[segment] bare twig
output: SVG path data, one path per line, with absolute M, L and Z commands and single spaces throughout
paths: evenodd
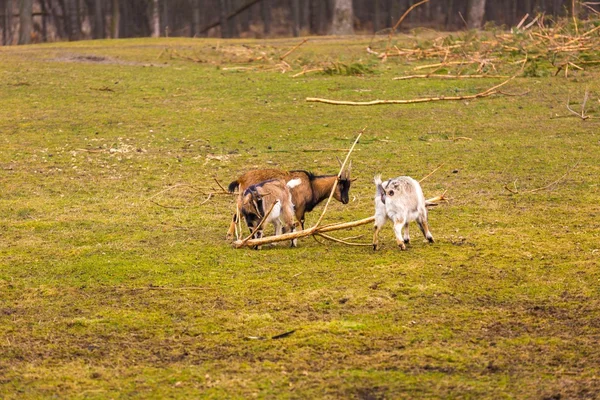
M 363 132 L 365 131 L 366 127 L 361 130 L 361 131 L 358 135 L 347 154 L 347 155 L 344 161 L 341 165 L 338 174 L 338 179 L 334 183 L 328 199 L 325 205 L 322 213 L 314 227 L 318 227 L 320 224 L 327 210 L 329 204 L 332 198 L 337 186 L 338 181 L 342 173 L 351 154 L 359 140 Z
M 388 104 L 409 104 L 440 101 L 446 100 L 448 101 L 465 100 L 486 97 L 500 93 L 496 90 L 516 77 L 515 75 L 500 84 L 492 87 L 484 91 L 474 95 L 460 96 L 451 96 L 445 97 L 445 96 L 426 98 L 421 98 L 406 100 L 376 100 L 364 102 L 340 101 L 318 98 L 306 98 L 306 102 L 318 102 L 327 104 L 338 105 L 365 106 Z
M 529 16 L 529 15 L 527 12 L 524 17 L 522 19 L 518 24 L 515 29 L 518 30 L 521 28 L 521 27 L 525 22 Z
M 316 235 L 320 236 L 326 239 L 339 243 L 351 246 L 372 246 L 372 244 L 368 243 L 359 243 L 349 242 L 345 240 L 336 238 L 325 234 L 323 233 L 316 233 Z
M 281 56 L 280 59 L 281 60 L 283 61 L 286 57 L 309 40 L 306 37 L 302 42 L 298 44 Z
M 321 72 L 325 70 L 322 68 L 315 68 L 313 69 L 302 69 L 304 70 L 296 74 L 292 75 L 292 79 L 293 78 L 312 72 L 317 72 L 317 71 Z
M 445 164 L 443 163 L 442 163 L 431 172 L 424 177 L 420 180 L 419 179 L 419 183 L 423 182 L 425 180 L 435 173 L 438 170 Z
M 586 89 L 583 102 L 582 101 L 581 113 L 579 113 L 573 110 L 569 105 L 570 98 L 569 100 L 569 97 L 566 104 L 566 108 L 572 113 L 576 115 L 582 119 L 583 121 L 591 117 L 589 115 L 585 115 L 585 106 L 589 97 L 589 91 Z
M 389 35 L 387 44 L 385 54 L 388 52 L 392 38 L 392 36 L 406 17 L 413 9 L 429 1 L 430 0 L 422 0 L 419 2 L 414 4 L 407 9 L 396 23 L 392 28 Z
M 212 198 L 213 194 L 214 193 L 209 193 L 207 197 L 204 201 L 199 204 L 202 205 L 206 203 Z
M 396 77 L 392 80 L 403 80 L 423 78 L 446 79 L 464 79 L 487 78 L 509 78 L 509 76 L 489 75 L 447 75 L 435 74 L 427 74 L 411 75 L 400 77 Z
M 503 187 L 512 194 L 521 194 L 534 193 L 548 189 L 555 185 L 559 183 L 567 177 L 569 173 L 575 169 L 578 165 L 580 161 L 577 161 L 568 171 L 559 178 L 552 182 L 542 187 L 534 189 L 523 191 L 519 191 L 516 187 L 516 179 L 513 184 L 515 188 L 514 190 L 510 189 L 507 184 Z
M 216 178 L 213 178 L 216 183 L 223 192 L 228 193 L 229 193 L 220 183 Z

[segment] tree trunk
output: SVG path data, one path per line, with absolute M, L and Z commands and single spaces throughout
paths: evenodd
M 239 37 L 238 26 L 238 15 L 236 14 L 233 16 L 229 17 L 229 14 L 234 12 L 238 9 L 238 5 L 239 5 L 237 0 L 228 0 L 228 8 L 227 6 L 228 11 L 227 15 L 228 15 L 227 21 L 228 25 L 229 37 Z
M 200 4 L 201 0 L 193 0 L 193 11 L 192 9 L 193 17 L 193 25 L 192 36 L 195 37 L 200 35 L 201 25 L 201 15 L 202 5 Z
M 353 16 L 352 0 L 334 0 L 334 4 L 333 13 L 332 23 L 330 31 L 332 35 L 350 35 L 354 34 L 353 24 L 354 14 Z
M 111 37 L 114 39 L 119 38 L 120 15 L 119 2 L 119 0 L 112 0 L 112 7 L 111 30 Z
M 264 29 L 263 30 L 265 35 L 269 35 L 271 31 L 271 0 L 263 0 L 261 3 L 261 11 L 263 22 Z
M 104 16 L 102 6 L 102 0 L 94 0 L 94 15 L 93 36 L 95 39 L 99 39 L 104 38 L 105 33 L 104 32 Z
M 152 24 L 151 22 L 152 30 L 152 37 L 160 37 L 160 7 L 159 0 L 153 0 L 152 3 Z
M 33 0 L 21 0 L 19 8 L 19 17 L 20 23 L 18 45 L 31 44 L 31 34 L 33 26 L 32 15 L 33 4 Z
M 3 28 L 3 45 L 10 45 L 12 42 L 12 0 L 4 0 L 3 9 L 4 13 Z
M 446 29 L 451 29 L 454 22 L 454 1 L 452 0 L 446 0 Z
M 470 0 L 468 7 L 467 19 L 468 29 L 480 29 L 483 25 L 483 21 L 485 9 L 485 0 Z
M 227 0 L 219 0 L 219 8 L 220 22 L 221 36 L 222 38 L 226 38 L 230 37 L 227 20 L 228 11 L 227 6 Z
M 300 24 L 300 20 L 299 16 L 300 10 L 299 0 L 290 0 L 291 2 L 291 11 L 292 33 L 294 37 L 298 37 L 300 28 L 299 26 Z
M 160 28 L 162 25 L 162 31 L 166 38 L 167 37 L 169 36 L 169 31 L 174 29 L 172 29 L 169 25 L 169 16 L 168 1 L 163 1 L 162 4 L 162 19 L 159 15 L 159 32 L 158 36 L 160 36 L 161 29 Z M 155 1 L 157 0 L 152 0 Z
M 65 0 L 65 7 L 66 15 L 64 21 L 66 26 L 66 30 L 71 41 L 80 40 L 80 28 L 79 24 L 77 0 Z
M 373 31 L 377 33 L 380 29 L 381 14 L 380 5 L 380 0 L 374 0 L 373 3 L 374 10 L 373 17 Z

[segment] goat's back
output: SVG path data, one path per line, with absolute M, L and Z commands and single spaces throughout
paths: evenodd
M 291 178 L 291 174 L 287 171 L 273 168 L 267 169 L 259 169 L 248 171 L 242 175 L 235 181 L 230 184 L 230 188 L 232 187 L 234 189 L 239 186 L 240 193 L 244 193 L 245 190 L 251 186 L 256 185 L 269 180 L 274 179 L 282 179 L 287 181 Z
M 419 182 L 412 178 L 407 176 L 401 176 L 382 182 L 377 188 L 377 194 L 380 194 L 380 188 L 384 188 L 386 201 L 385 200 L 386 208 L 395 207 L 401 207 L 411 211 L 415 211 L 425 207 L 425 202 L 423 193 Z

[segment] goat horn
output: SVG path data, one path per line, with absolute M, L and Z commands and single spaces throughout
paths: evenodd
M 340 166 L 341 167 L 343 163 L 342 162 L 338 156 L 336 156 L 336 158 Z
M 351 171 L 352 161 L 350 160 L 348 164 L 342 172 L 340 176 L 342 178 L 346 179 L 350 179 L 350 175 Z

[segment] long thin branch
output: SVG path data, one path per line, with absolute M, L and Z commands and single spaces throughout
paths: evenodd
M 559 178 L 552 182 L 542 187 L 534 189 L 523 191 L 522 192 L 517 190 L 515 184 L 515 190 L 509 189 L 508 185 L 504 185 L 504 188 L 512 194 L 520 194 L 535 193 L 540 191 L 545 190 L 557 184 L 566 178 L 570 172 L 574 170 L 578 165 L 580 161 L 577 161 L 568 171 Z
M 389 35 L 385 53 L 383 53 L 387 55 L 392 38 L 392 36 L 403 21 L 410 12 L 415 8 L 429 1 L 430 0 L 423 0 L 419 2 L 414 4 L 405 11 L 404 13 L 392 28 Z
M 280 60 L 283 60 L 290 54 L 305 43 L 310 39 L 306 38 L 303 41 L 295 46 L 280 57 Z
M 366 127 L 361 130 L 361 131 L 358 135 L 347 154 L 347 155 L 344 161 L 341 165 L 337 176 L 338 178 L 334 183 L 328 199 L 325 205 L 324 209 L 315 226 L 316 228 L 320 224 L 327 210 L 329 204 L 332 198 L 337 186 L 338 181 L 342 173 L 351 154 L 359 140 L 363 132 L 365 131 Z
M 509 78 L 509 76 L 489 75 L 449 75 L 435 74 L 421 74 L 396 77 L 391 80 L 400 80 L 417 79 L 424 78 L 445 79 L 467 79 L 490 78 Z
M 573 110 L 569 105 L 569 99 L 567 100 L 566 107 L 569 111 L 583 120 L 590 118 L 589 116 L 585 115 L 585 104 L 587 101 L 588 96 L 588 92 L 586 90 L 586 93 L 583 104 L 582 105 L 582 109 L 581 113 L 579 113 Z
M 496 89 L 506 84 L 517 76 L 513 76 L 505 81 L 484 91 L 474 95 L 460 96 L 454 96 L 444 97 L 444 96 L 429 98 L 421 98 L 406 100 L 376 100 L 364 102 L 342 101 L 333 100 L 318 98 L 306 98 L 306 102 L 317 102 L 334 105 L 366 106 L 386 104 L 409 104 L 450 100 L 456 101 L 459 100 L 465 100 L 486 97 L 499 93 Z
M 345 240 L 336 238 L 319 232 L 316 235 L 320 236 L 326 239 L 339 243 L 351 246 L 372 246 L 372 244 L 368 243 L 359 243 L 349 242 Z
M 419 183 L 422 182 L 428 178 L 432 175 L 444 165 L 444 163 L 442 163 L 431 172 L 420 180 L 419 179 Z

